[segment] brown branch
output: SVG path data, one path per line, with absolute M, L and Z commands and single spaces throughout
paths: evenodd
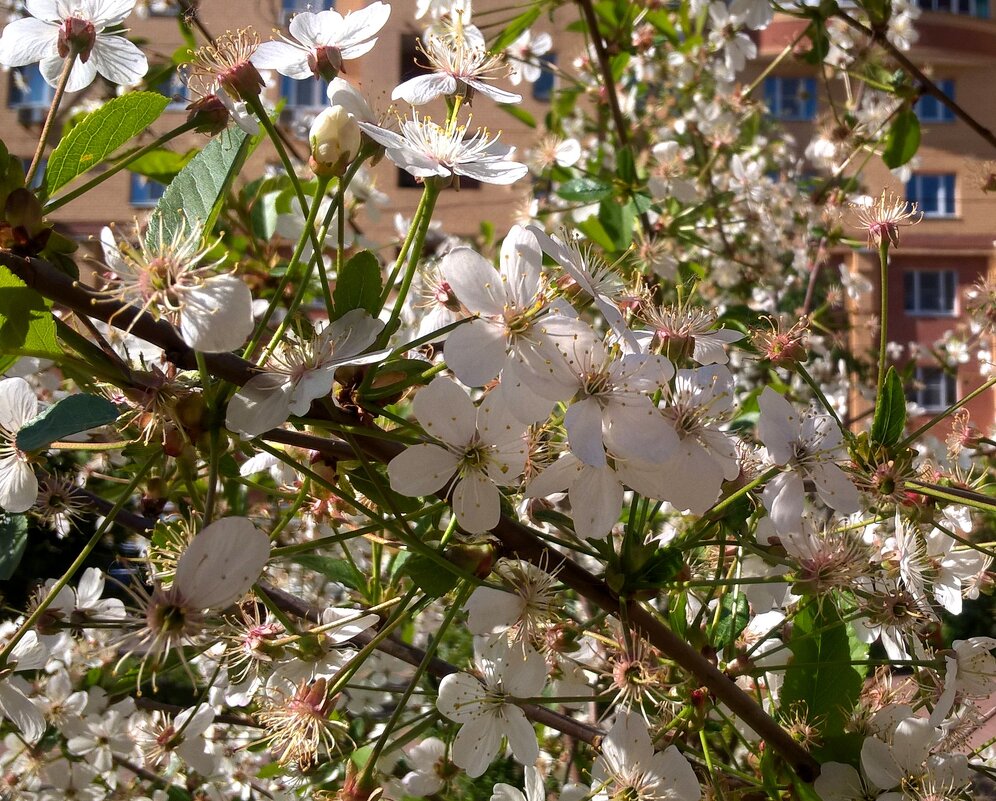
M 851 27 L 860 32 L 882 47 L 904 70 L 916 80 L 924 92 L 933 97 L 948 108 L 957 116 L 996 149 L 996 135 L 978 121 L 943 91 L 929 78 L 900 50 L 882 34 L 866 26 L 858 20 L 852 17 L 845 11 L 838 8 L 836 15 L 843 20 Z
M 547 548 L 529 528 L 504 516 L 493 532 L 501 540 L 505 553 L 524 559 L 549 572 L 555 571 L 564 584 L 602 609 L 626 621 L 644 638 L 690 674 L 779 753 L 804 780 L 812 780 L 819 774 L 819 763 L 747 694 L 698 651 L 676 635 L 644 606 L 616 597 L 604 582 L 560 552 Z M 184 343 L 172 326 L 113 301 L 95 299 L 95 295 L 42 260 L 25 258 L 0 249 L 0 262 L 36 291 L 72 309 L 107 321 L 163 348 L 169 359 L 181 367 L 192 368 L 196 363 L 194 351 Z M 212 373 L 235 384 L 243 384 L 257 372 L 254 365 L 232 354 L 204 354 L 205 363 Z M 341 443 L 310 435 L 280 430 L 266 433 L 265 438 L 305 447 L 341 458 L 345 452 Z M 386 463 L 403 449 L 401 444 L 378 438 L 364 436 L 359 443 L 368 457 Z M 317 418 L 328 419 L 336 414 L 317 402 L 310 412 Z M 343 415 L 342 420 L 355 423 L 353 419 Z

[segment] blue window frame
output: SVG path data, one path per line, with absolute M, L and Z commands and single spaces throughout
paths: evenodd
M 955 118 L 954 112 L 946 105 L 939 101 L 936 97 L 929 95 L 922 95 L 915 105 L 915 112 L 921 122 L 940 123 L 954 122 Z M 955 100 L 955 82 L 951 78 L 935 82 L 939 89 L 950 99 Z
M 166 188 L 163 184 L 131 172 L 130 193 L 130 201 L 133 206 L 144 208 L 154 207 L 163 194 Z
M 955 191 L 956 177 L 954 173 L 920 174 L 915 173 L 906 184 L 906 200 L 916 204 L 925 217 L 950 217 L 955 215 L 956 211 Z
M 41 74 L 37 64 L 27 66 L 12 70 L 8 103 L 9 107 L 17 109 L 28 108 L 48 108 L 54 95 L 54 88 L 47 84 Z
M 771 76 L 764 80 L 764 90 L 765 102 L 769 112 L 775 118 L 787 121 L 806 121 L 814 119 L 816 112 L 816 79 L 812 77 L 803 78 L 795 77 Z
M 915 384 L 907 393 L 907 399 L 914 402 L 928 412 L 938 412 L 946 409 L 957 401 L 958 390 L 957 377 L 941 368 L 932 366 L 916 366 L 915 371 Z
M 904 309 L 907 314 L 919 316 L 954 316 L 956 312 L 957 288 L 957 273 L 953 270 L 931 270 L 909 270 L 904 273 Z
M 328 85 L 327 81 L 314 79 L 296 80 L 282 75 L 281 82 L 281 95 L 286 101 L 286 110 L 320 110 L 328 105 L 327 92 Z
M 532 94 L 534 99 L 541 102 L 549 102 L 556 84 L 556 75 L 552 68 L 557 62 L 557 55 L 553 52 L 548 52 L 540 57 L 541 65 L 541 74 L 533 84 L 532 89 Z
M 982 18 L 990 18 L 990 0 L 916 0 L 916 4 L 925 10 L 971 16 Z

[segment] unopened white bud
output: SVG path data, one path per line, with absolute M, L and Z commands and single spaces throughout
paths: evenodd
M 355 121 L 343 107 L 335 105 L 321 112 L 315 119 L 310 129 L 309 136 L 311 147 L 311 166 L 316 174 L 325 176 L 342 175 L 346 166 L 356 157 L 361 145 L 361 132 Z

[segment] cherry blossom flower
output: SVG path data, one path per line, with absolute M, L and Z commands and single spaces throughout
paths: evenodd
M 28 458 L 16 447 L 16 437 L 19 430 L 38 414 L 38 402 L 34 392 L 22 377 L 0 379 L 0 508 L 12 513 L 25 512 L 33 506 L 38 496 L 38 480 Z
M 491 801 L 545 801 L 546 795 L 542 775 L 538 769 L 532 765 L 527 765 L 524 770 L 525 776 L 525 792 L 506 783 L 498 783 L 494 785 Z
M 495 394 L 489 394 L 477 409 L 464 391 L 448 378 L 438 377 L 416 394 L 413 406 L 414 415 L 427 431 L 442 444 L 423 443 L 411 446 L 389 462 L 388 471 L 391 487 L 406 496 L 428 496 L 447 488 L 458 523 L 468 533 L 482 533 L 493 528 L 500 520 L 500 493 L 498 487 L 515 485 L 525 466 L 526 454 L 525 425 L 515 421 L 504 411 Z
M 343 61 L 355 59 L 369 52 L 376 45 L 377 35 L 385 25 L 391 13 L 391 6 L 378 0 L 365 7 L 348 13 L 344 16 L 332 9 L 317 12 L 303 11 L 294 15 L 289 24 L 290 38 L 262 43 L 252 56 L 252 62 L 258 69 L 273 69 L 290 78 L 300 80 L 312 78 L 331 80 L 341 71 Z
M 991 652 L 996 646 L 996 639 L 988 637 L 973 637 L 966 640 L 957 640 L 952 643 L 952 651 L 944 654 L 945 672 L 943 690 L 932 711 L 929 719 L 932 725 L 939 726 L 954 706 L 956 698 L 988 698 L 996 688 L 996 659 Z
M 441 791 L 447 783 L 441 774 L 446 762 L 447 747 L 445 742 L 436 737 L 427 737 L 406 753 L 406 760 L 412 769 L 401 778 L 406 794 L 419 798 L 429 797 Z
M 403 120 L 399 134 L 363 121 L 357 121 L 360 126 L 372 139 L 385 147 L 389 158 L 398 166 L 418 178 L 465 176 L 486 183 L 505 185 L 513 183 L 526 175 L 528 169 L 525 165 L 508 159 L 516 148 L 503 146 L 483 128 L 467 138 L 466 126 L 440 127 L 427 117 L 421 118 L 413 111 L 413 120 Z
M 281 344 L 265 366 L 264 371 L 250 379 L 233 397 L 227 408 L 226 427 L 248 437 L 254 437 L 285 422 L 290 415 L 304 415 L 314 400 L 327 396 L 332 390 L 335 371 L 341 366 L 373 363 L 384 359 L 385 351 L 364 353 L 375 341 L 384 325 L 363 310 L 355 308 L 306 341 L 290 339 Z
M 19 67 L 39 62 L 40 72 L 49 85 L 56 87 L 66 59 L 75 47 L 77 55 L 65 89 L 69 92 L 77 92 L 89 86 L 98 73 L 113 83 L 128 86 L 140 80 L 148 70 L 148 62 L 141 50 L 117 31 L 106 32 L 119 26 L 132 11 L 137 0 L 32 0 L 26 5 L 31 16 L 8 23 L 0 36 L 0 63 L 7 67 Z
M 40 708 L 27 697 L 27 685 L 21 683 L 19 678 L 11 674 L 18 671 L 30 671 L 44 668 L 48 654 L 46 648 L 42 645 L 35 631 L 28 631 L 13 648 L 4 671 L 5 675 L 0 678 L 0 718 L 5 718 L 14 723 L 29 743 L 37 743 L 46 731 L 46 719 Z M 0 635 L 0 644 L 16 629 L 15 624 L 6 624 Z
M 833 460 L 841 457 L 842 433 L 831 416 L 812 413 L 800 415 L 787 400 L 769 387 L 765 387 L 758 401 L 761 413 L 758 423 L 758 434 L 776 465 L 792 467 L 790 471 L 781 473 L 767 483 L 761 497 L 778 531 L 799 529 L 805 494 L 804 479 L 813 480 L 818 494 L 825 504 L 842 514 L 851 514 L 859 510 L 859 492 Z
M 497 72 L 508 72 L 501 54 L 491 54 L 464 35 L 452 36 L 429 35 L 426 39 L 422 50 L 433 69 L 432 73 L 414 77 L 396 87 L 392 93 L 392 100 L 401 99 L 413 105 L 423 105 L 439 97 L 462 93 L 470 100 L 475 93 L 480 93 L 499 103 L 518 103 L 523 99 L 520 95 L 504 91 L 485 81 Z
M 475 666 L 480 678 L 461 672 L 446 675 L 440 684 L 436 707 L 443 716 L 462 725 L 452 745 L 452 760 L 472 778 L 482 775 L 498 753 L 503 737 L 507 739 L 515 759 L 523 765 L 531 765 L 540 757 L 535 733 L 521 708 L 514 703 L 515 698 L 534 698 L 541 694 L 546 683 L 547 669 L 545 660 L 539 652 L 525 644 L 509 645 L 506 640 L 500 638 L 494 642 L 482 645 L 478 640 Z
M 636 711 L 621 711 L 602 742 L 602 752 L 592 768 L 593 801 L 606 801 L 624 796 L 635 801 L 697 801 L 701 796 L 699 781 L 687 760 L 673 744 L 662 752 L 655 752 L 646 721 Z
M 534 83 L 538 80 L 542 72 L 540 64 L 541 57 L 549 52 L 553 46 L 553 40 L 549 33 L 542 32 L 535 35 L 527 28 L 506 50 L 507 56 L 513 62 L 513 69 L 510 76 L 510 81 L 513 85 L 517 85 L 521 82 Z

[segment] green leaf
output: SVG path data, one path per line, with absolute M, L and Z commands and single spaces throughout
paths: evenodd
M 829 599 L 822 598 L 802 607 L 793 620 L 792 636 L 788 643 L 793 657 L 786 671 L 780 702 L 783 714 L 804 711 L 809 722 L 819 730 L 821 739 L 841 734 L 862 689 L 863 675 L 852 663 L 852 645 L 847 626 Z
M 0 373 L 6 371 L 17 359 L 20 354 L 51 358 L 57 358 L 63 354 L 56 339 L 55 322 L 50 310 L 50 303 L 39 294 L 31 289 L 5 267 L 0 267 L 0 355 Z
M 714 631 L 713 644 L 717 649 L 721 649 L 734 641 L 746 627 L 749 621 L 749 604 L 745 595 L 741 593 L 736 595 L 729 593 L 723 596 L 721 603 L 720 617 Z
M 28 525 L 26 515 L 1 515 L 0 520 L 0 580 L 6 581 L 12 577 L 20 564 L 26 546 Z
M 886 447 L 890 447 L 898 443 L 904 430 L 906 421 L 906 401 L 902 382 L 894 367 L 890 366 L 883 386 L 881 396 L 877 399 L 871 434 L 871 440 L 875 443 Z
M 920 143 L 921 133 L 920 124 L 916 114 L 911 107 L 907 106 L 899 112 L 893 121 L 887 134 L 882 155 L 883 163 L 892 170 L 909 162 L 916 153 Z
M 424 593 L 431 597 L 441 597 L 455 587 L 458 581 L 458 576 L 441 568 L 438 562 L 422 554 L 413 554 L 405 563 L 403 570 Z
M 534 116 L 518 105 L 514 104 L 504 104 L 500 103 L 497 107 L 505 111 L 513 117 L 521 122 L 529 128 L 536 128 L 536 122 Z
M 329 579 L 353 590 L 359 590 L 366 585 L 365 579 L 359 572 L 356 567 L 347 560 L 317 555 L 299 555 L 293 557 L 293 561 L 308 569 L 316 572 Z
M 363 309 L 375 316 L 379 311 L 379 301 L 382 290 L 382 277 L 380 265 L 375 255 L 368 249 L 354 255 L 344 264 L 341 272 L 337 277 L 333 293 L 334 312 L 333 320 L 338 319 L 348 312 L 355 309 Z
M 68 396 L 47 409 L 20 429 L 16 436 L 16 444 L 19 449 L 26 452 L 36 451 L 68 436 L 89 430 L 115 421 L 119 415 L 117 407 L 108 400 L 102 397 L 88 394 L 77 394 Z
M 502 51 L 511 44 L 539 18 L 542 10 L 542 4 L 537 3 L 532 5 L 529 9 L 506 25 L 502 31 L 491 44 L 491 50 L 495 52 Z
M 636 183 L 637 176 L 634 158 L 632 149 L 628 145 L 619 149 L 616 154 L 616 159 L 617 167 L 616 171 L 621 180 L 627 184 L 632 185 Z
M 583 177 L 564 182 L 556 191 L 557 195 L 566 200 L 575 202 L 592 203 L 607 199 L 613 195 L 613 187 L 608 183 L 595 179 Z
M 113 99 L 84 117 L 58 144 L 49 159 L 45 173 L 46 188 L 50 194 L 70 181 L 103 161 L 111 153 L 136 135 L 146 130 L 160 115 L 169 103 L 169 99 L 156 92 L 133 92 Z
M 625 251 L 633 241 L 634 227 L 637 217 L 635 204 L 631 201 L 624 204 L 608 200 L 603 200 L 600 206 L 598 218 L 611 240 L 615 251 Z
M 232 127 L 213 139 L 203 150 L 194 157 L 169 185 L 150 216 L 146 234 L 146 245 L 154 248 L 159 241 L 172 242 L 185 224 L 191 229 L 206 233 L 211 231 L 228 189 L 260 137 L 249 136 L 239 128 Z
M 163 184 L 169 184 L 198 153 L 197 149 L 191 149 L 184 153 L 179 153 L 164 148 L 160 148 L 149 152 L 131 162 L 127 167 L 130 171 Z

